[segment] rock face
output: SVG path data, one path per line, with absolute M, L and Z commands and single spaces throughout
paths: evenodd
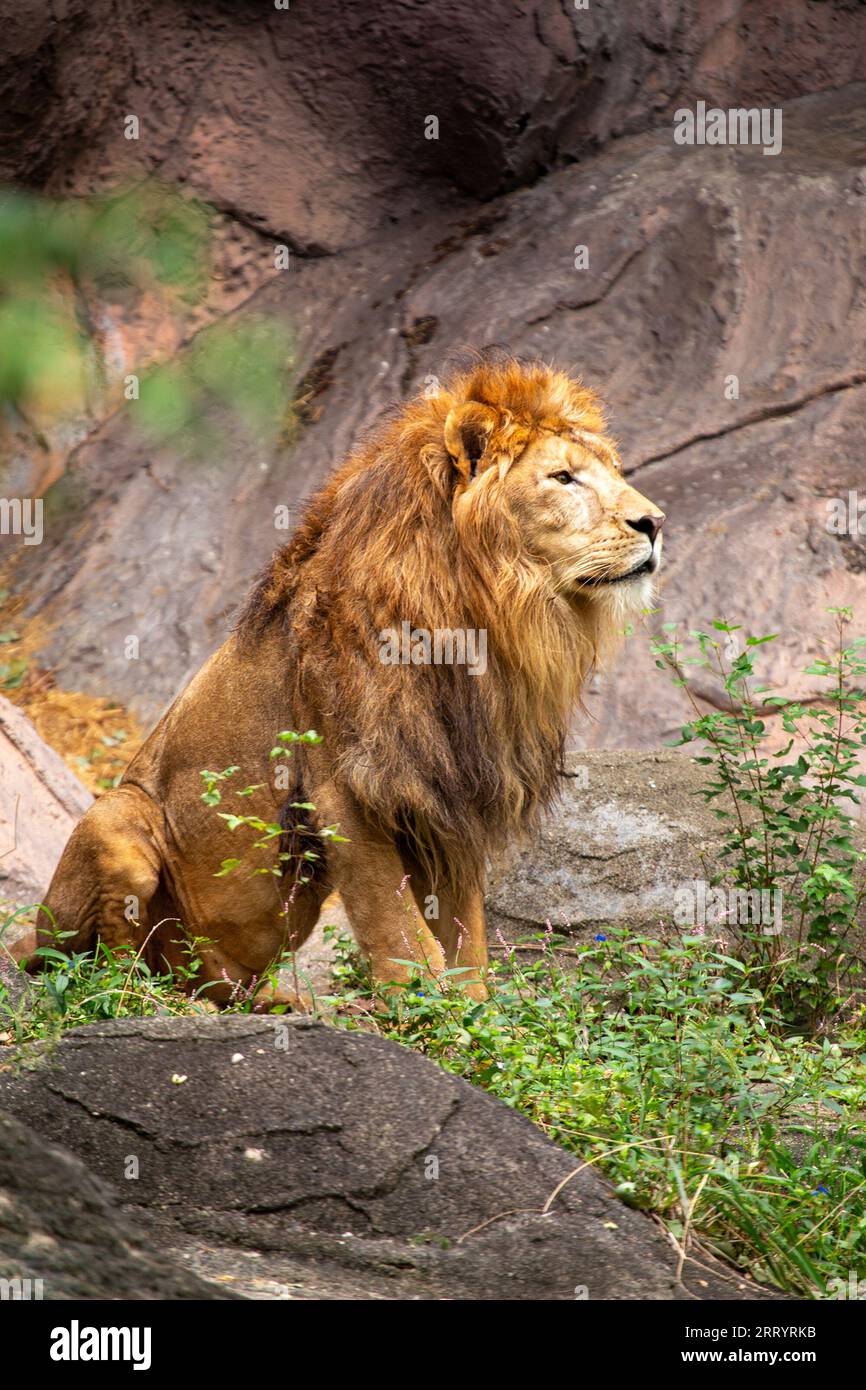
M 547 921 L 578 936 L 587 936 L 612 923 L 640 930 L 658 931 L 660 920 L 671 921 L 675 887 L 682 881 L 703 877 L 702 858 L 715 868 L 721 839 L 719 823 L 699 794 L 703 771 L 683 752 L 589 752 L 568 755 L 560 800 L 538 835 L 524 848 L 509 855 L 494 869 L 486 902 L 490 927 L 501 930 L 509 941 L 518 933 L 542 930 Z
M 0 1280 L 10 1281 L 9 1293 L 3 1297 L 54 1300 L 81 1299 L 228 1299 L 234 1295 L 173 1265 L 166 1257 L 148 1248 L 145 1234 L 120 1212 L 107 1184 L 93 1177 L 81 1161 L 65 1149 L 33 1133 L 9 1115 L 0 1113 Z
M 22 904 L 39 902 L 75 823 L 93 799 L 52 749 L 41 739 L 26 716 L 0 696 L 0 870 L 0 899 Z M 0 934 L 0 955 L 7 949 L 15 954 L 22 929 L 12 925 Z
M 256 1269 L 275 1271 L 286 1296 L 505 1299 L 615 1299 L 743 1298 L 772 1296 L 727 1269 L 687 1264 L 678 1285 L 675 1253 L 648 1218 L 623 1206 L 593 1170 L 548 1141 L 528 1120 L 407 1049 L 369 1035 L 337 1031 L 306 1020 L 221 1019 L 120 1021 L 71 1031 L 39 1070 L 0 1076 L 0 1104 L 39 1134 L 72 1150 L 163 1243 L 195 1255 L 211 1269 L 236 1266 L 238 1250 L 263 1252 Z
M 585 7 L 484 0 L 468 8 L 457 0 L 441 0 L 433 13 L 424 4 L 390 1 L 345 12 L 216 1 L 205 12 L 185 0 L 70 0 L 53 11 L 3 0 L 4 57 L 0 66 L 0 107 L 5 131 L 1 178 L 58 189 L 155 169 L 190 185 L 232 216 L 318 254 L 355 244 L 379 226 L 458 191 L 475 202 L 538 176 L 552 166 L 584 158 L 613 138 L 660 122 L 681 104 L 702 96 L 711 103 L 773 104 L 861 79 L 866 18 L 846 0 L 818 5 L 792 0 L 781 15 L 772 0 L 722 4 L 691 0 L 672 8 L 663 0 L 640 0 L 626 7 L 603 1 Z M 124 139 L 124 117 L 130 112 L 140 118 L 139 140 Z M 423 139 L 430 114 L 439 120 L 439 139 Z
M 606 397 L 628 472 L 668 513 L 662 616 L 693 625 L 718 616 L 785 634 L 771 653 L 768 676 L 786 690 L 811 693 L 799 671 L 815 653 L 826 605 L 849 603 L 866 616 L 866 549 L 855 523 L 840 535 L 827 530 L 827 504 L 862 483 L 864 396 L 862 262 L 866 232 L 864 8 L 844 3 L 717 2 L 557 5 L 387 3 L 329 15 L 215 3 L 204 13 L 177 0 L 121 6 L 67 4 L 60 19 L 0 4 L 12 47 L 0 77 L 7 174 L 61 192 L 150 171 L 203 194 L 220 212 L 220 271 L 204 319 L 266 311 L 289 321 L 296 341 L 295 390 L 306 402 L 294 444 L 206 465 L 145 452 L 124 410 L 79 422 L 66 444 L 65 473 L 47 492 L 44 544 L 23 549 L 14 579 L 46 634 L 40 651 L 61 684 L 117 697 L 151 720 L 223 637 L 244 586 L 283 536 L 274 529 L 275 506 L 292 510 L 388 404 L 444 375 L 455 350 L 497 342 L 577 370 Z M 680 702 L 637 638 L 614 676 L 593 688 L 575 742 L 591 746 L 655 746 L 681 719 Z M 697 101 L 783 109 L 783 150 L 673 144 L 672 113 Z M 133 366 L 139 308 L 93 304 L 91 317 L 111 341 L 107 370 L 116 383 Z M 291 269 L 274 271 L 274 244 L 291 247 Z M 139 115 L 140 140 L 123 139 L 125 113 Z M 128 635 L 139 637 L 140 659 L 125 659 Z M 24 440 L 14 476 L 38 449 Z M 425 139 L 429 116 L 439 119 L 438 139 Z

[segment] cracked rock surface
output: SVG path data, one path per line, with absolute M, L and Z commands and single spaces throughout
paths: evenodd
M 408 1050 L 368 1034 L 340 1032 L 309 1020 L 236 1018 L 124 1020 L 72 1030 L 35 1070 L 0 1074 L 0 1106 L 52 1144 L 62 1144 L 112 1189 L 127 1218 L 191 1268 L 254 1297 L 572 1299 L 581 1285 L 594 1300 L 772 1297 L 721 1265 L 687 1265 L 678 1284 L 676 1253 L 649 1218 L 622 1205 L 606 1182 L 546 1138 L 524 1117 Z M 540 1211 L 561 1183 L 566 1183 L 545 1214 Z

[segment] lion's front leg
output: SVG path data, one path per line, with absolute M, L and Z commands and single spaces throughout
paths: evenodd
M 460 969 L 461 973 L 453 977 L 471 999 L 481 1001 L 489 997 L 485 979 L 488 963 L 487 937 L 483 898 L 480 889 L 468 889 L 462 892 L 440 894 L 438 903 L 439 917 L 433 928 L 443 948 L 448 969 Z
M 445 968 L 444 952 L 416 906 L 404 865 L 395 844 L 369 824 L 350 800 L 331 786 L 316 791 L 314 799 L 320 816 L 326 823 L 336 823 L 346 843 L 329 843 L 327 849 L 328 883 L 340 892 L 352 929 L 362 951 L 369 957 L 376 982 L 406 984 L 411 974 L 407 966 L 398 962 L 414 961 L 436 976 Z
M 416 860 L 410 857 L 408 864 L 412 889 L 419 909 L 423 914 L 442 949 L 447 969 L 459 971 L 451 979 L 463 989 L 471 999 L 481 1001 L 489 997 L 485 980 L 488 964 L 487 936 L 483 897 L 480 888 L 435 889 L 424 870 Z

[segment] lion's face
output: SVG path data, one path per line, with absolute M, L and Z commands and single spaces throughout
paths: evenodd
M 557 590 L 599 599 L 615 591 L 621 604 L 639 609 L 651 600 L 654 575 L 661 561 L 663 512 L 623 479 L 616 454 L 604 438 L 582 432 L 564 433 L 545 430 L 536 432 L 514 462 L 496 480 L 498 506 L 504 507 L 516 521 L 526 553 L 547 565 Z M 469 502 L 474 487 L 490 486 L 495 477 L 484 478 L 484 468 L 462 494 L 464 502 Z M 500 472 L 491 460 L 490 474 Z
M 630 586 L 636 602 L 642 601 L 652 587 L 652 577 L 660 563 L 664 514 L 652 503 L 624 480 L 617 466 L 618 460 L 607 442 L 593 436 L 566 436 L 545 431 L 536 436 L 509 470 L 503 482 L 503 498 L 519 522 L 528 551 L 551 567 L 556 587 L 564 591 L 579 588 L 591 594 L 616 586 Z

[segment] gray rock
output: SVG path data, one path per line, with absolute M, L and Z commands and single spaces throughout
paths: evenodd
M 29 931 L 14 940 L 12 948 L 6 945 L 5 934 L 0 935 L 0 1041 L 7 1041 L 5 1035 L 11 1019 L 23 1016 L 29 1009 L 34 996 L 35 987 L 33 981 L 17 964 L 15 958 L 16 948 L 23 939 L 27 945 L 21 949 L 21 955 L 29 954 L 34 939 Z
M 298 1296 L 348 1296 L 360 1288 L 368 1298 L 572 1299 L 581 1285 L 593 1300 L 773 1297 L 725 1267 L 686 1265 L 682 1284 L 676 1283 L 676 1254 L 648 1217 L 621 1205 L 606 1181 L 543 1136 L 527 1119 L 407 1049 L 367 1034 L 341 1032 L 307 1020 L 236 1018 L 122 1021 L 72 1030 L 38 1070 L 0 1076 L 0 1103 L 42 1135 L 73 1150 L 171 1249 L 185 1249 L 200 1266 L 237 1269 L 223 1250 L 258 1252 L 257 1273 L 297 1287 Z M 138 1159 L 138 1179 L 126 1179 L 130 1155 Z
M 671 933 L 676 889 L 709 880 L 712 874 L 725 868 L 720 853 L 726 828 L 700 794 L 706 771 L 682 750 L 590 751 L 567 754 L 560 798 L 540 832 L 528 844 L 511 852 L 493 867 L 487 898 L 487 911 L 492 943 L 496 946 L 498 931 L 509 944 L 519 935 L 544 930 L 546 923 L 584 940 L 610 923 L 656 936 Z M 857 827 L 854 841 L 866 851 L 866 827 Z M 865 924 L 852 940 L 866 937 Z
M 64 846 L 79 816 L 94 800 L 54 750 L 45 743 L 25 715 L 8 701 L 0 696 L 0 900 L 19 904 L 38 903 L 50 880 Z M 0 914 L 0 958 L 10 952 L 17 957 L 22 947 L 20 943 L 31 938 L 31 930 L 18 921 L 4 927 Z
M 22 1281 L 21 1286 L 11 1285 L 11 1296 L 56 1300 L 79 1299 L 227 1299 L 234 1295 L 198 1278 L 150 1249 L 146 1235 L 119 1208 L 106 1183 L 92 1176 L 83 1163 L 64 1148 L 37 1135 L 8 1114 L 0 1113 L 0 1280 Z
M 509 941 L 520 932 L 542 930 L 548 921 L 581 937 L 611 923 L 638 929 L 657 929 L 660 919 L 671 919 L 674 887 L 685 880 L 705 877 L 701 857 L 715 868 L 721 838 L 717 819 L 699 794 L 703 770 L 681 751 L 593 751 L 567 754 L 560 799 L 541 830 L 528 845 L 512 852 L 494 867 L 488 892 L 487 907 L 491 929 L 501 928 Z

